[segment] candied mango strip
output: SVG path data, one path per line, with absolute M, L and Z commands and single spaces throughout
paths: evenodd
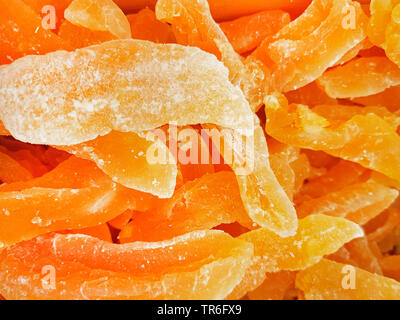
M 334 105 L 338 104 L 337 100 L 329 97 L 323 89 L 314 81 L 307 85 L 296 90 L 290 91 L 285 93 L 285 97 L 287 98 L 290 103 L 303 104 L 311 106 L 322 105 L 320 104 L 327 105 Z
M 368 230 L 368 239 L 371 241 L 378 241 L 383 240 L 386 236 L 390 234 L 390 232 L 396 228 L 396 226 L 400 224 L 400 211 L 398 207 L 398 202 L 397 202 L 385 212 L 380 215 L 386 214 L 386 219 L 383 224 L 379 226 L 373 230 Z M 369 225 L 366 226 L 370 227 Z
M 61 25 L 59 29 L 58 36 L 67 41 L 74 49 L 81 48 L 97 44 L 108 41 L 114 40 L 117 38 L 107 31 L 94 31 L 84 27 L 75 25 L 71 23 L 67 20 L 64 20 Z
M 292 271 L 282 271 L 278 272 L 272 273 L 267 273 L 264 282 L 258 287 L 255 290 L 248 292 L 248 297 L 252 300 L 282 300 L 285 298 L 285 294 L 289 288 L 294 287 L 296 273 Z
M 0 183 L 10 183 L 18 181 L 23 181 L 27 180 L 32 179 L 32 174 L 16 160 L 10 156 L 0 151 Z
M 297 226 L 297 216 L 292 203 L 277 179 L 269 164 L 269 153 L 264 133 L 259 124 L 258 119 L 255 118 L 255 123 L 254 136 L 247 140 L 243 145 L 224 136 L 223 143 L 220 143 L 220 135 L 216 134 L 211 134 L 211 139 L 218 148 L 219 153 L 224 157 L 232 156 L 232 160 L 228 163 L 236 174 L 240 192 L 243 203 L 251 219 L 260 226 L 269 229 L 283 237 L 287 237 L 292 235 L 296 232 Z M 218 130 L 214 127 L 207 126 L 203 126 L 213 130 Z
M 386 28 L 388 23 L 391 19 L 391 14 L 393 6 L 398 0 L 371 0 L 370 5 L 371 17 L 370 17 L 367 29 L 368 38 L 376 45 L 379 46 L 383 45 L 386 39 L 385 34 L 386 36 Z
M 367 18 L 358 3 L 348 0 L 332 0 L 328 1 L 314 0 L 301 16 L 281 29 L 275 36 L 265 39 L 257 49 L 247 59 L 261 61 L 272 72 L 271 87 L 277 91 L 284 92 L 295 90 L 312 82 L 322 75 L 324 71 L 333 66 L 351 49 L 366 38 L 364 30 L 367 23 Z M 354 23 L 351 27 L 348 23 Z M 348 12 L 352 13 L 350 17 Z
M 0 0 L 0 64 L 8 64 L 23 56 L 31 54 L 43 54 L 57 50 L 63 49 L 67 50 L 71 49 L 68 42 L 63 40 L 50 30 L 44 29 L 42 25 L 42 19 L 32 9 L 21 0 Z
M 176 42 L 174 34 L 171 27 L 167 24 L 160 21 L 156 18 L 155 12 L 148 8 L 144 8 L 137 13 L 128 15 L 127 16 L 128 22 L 129 20 L 132 36 L 132 38 L 137 39 L 152 41 L 158 43 L 172 43 Z
M 263 11 L 248 16 L 244 16 L 234 20 L 220 23 L 219 25 L 222 30 L 232 45 L 236 52 L 242 54 L 253 50 L 267 37 L 273 35 L 290 22 L 290 15 L 284 11 L 278 10 L 271 11 Z
M 6 299 L 16 299 L 24 297 L 31 299 L 223 299 L 242 278 L 253 252 L 251 244 L 235 239 L 220 231 L 198 231 L 167 241 L 152 243 L 139 242 L 122 245 L 108 243 L 92 237 L 81 235 L 48 234 L 7 248 L 0 253 L 0 290 Z M 50 264 L 56 268 L 56 290 L 43 289 L 40 273 L 43 266 Z
M 66 20 L 76 25 L 85 27 L 94 31 L 108 31 L 113 35 L 120 39 L 126 39 L 131 38 L 131 31 L 129 22 L 122 10 L 111 0 L 73 0 L 64 13 Z
M 58 51 L 42 56 L 28 56 L 0 69 L 0 96 L 2 103 L 0 110 L 0 117 L 4 125 L 17 140 L 40 144 L 61 145 L 70 145 L 92 140 L 113 130 L 139 132 L 156 128 L 167 123 L 182 125 L 201 123 L 211 123 L 243 131 L 253 127 L 253 115 L 249 106 L 240 90 L 229 82 L 227 69 L 213 56 L 195 48 L 169 44 L 155 44 L 150 41 L 132 40 L 116 40 L 70 52 Z
M 342 218 L 332 217 L 318 214 L 316 215 L 311 215 L 299 220 L 299 227 L 296 235 L 286 238 L 282 238 L 266 229 L 259 229 L 243 234 L 238 238 L 254 244 L 254 257 L 251 265 L 242 281 L 235 289 L 229 297 L 235 299 L 243 297 L 247 292 L 255 289 L 265 280 L 266 272 L 293 271 L 305 269 L 321 260 L 324 255 L 328 255 L 335 252 L 347 242 L 364 235 L 362 228 L 354 223 Z
M 330 193 L 321 197 L 302 202 L 299 206 L 296 207 L 297 213 L 300 219 L 311 214 L 325 214 L 339 217 L 343 217 L 358 224 L 363 225 L 385 210 L 395 201 L 399 194 L 397 190 L 393 189 L 373 181 L 369 181 L 365 183 L 350 185 L 338 191 Z
M 167 198 L 171 197 L 174 191 L 176 182 L 177 170 L 176 162 L 168 161 L 165 163 L 151 163 L 148 152 L 152 148 L 156 148 L 159 152 L 164 154 L 165 159 L 173 159 L 166 145 L 161 141 L 155 138 L 149 133 L 143 136 L 133 133 L 126 133 L 114 131 L 106 135 L 99 137 L 94 140 L 71 146 L 62 147 L 62 149 L 81 158 L 94 161 L 100 169 L 104 172 L 114 181 L 126 187 L 155 195 L 162 198 Z
M 307 300 L 377 300 L 396 300 L 400 299 L 400 283 L 392 279 L 371 273 L 360 268 L 354 267 L 324 259 L 318 263 L 305 270 L 298 272 L 296 279 L 296 287 L 303 291 L 304 295 Z
M 233 172 L 222 171 L 220 172 L 206 175 L 194 181 L 188 182 L 176 191 L 172 198 L 166 201 L 158 207 L 148 212 L 138 213 L 134 214 L 131 222 L 122 229 L 119 235 L 120 242 L 124 243 L 138 241 L 147 241 L 151 242 L 165 240 L 193 231 L 210 229 L 222 224 L 232 223 L 237 221 L 242 225 L 251 227 L 252 223 L 242 203 L 236 178 Z
M 240 87 L 245 95 L 253 110 L 257 110 L 262 104 L 262 100 L 266 87 L 266 72 L 257 61 L 244 64 L 239 54 L 237 54 L 224 33 L 216 22 L 212 18 L 207 1 L 203 0 L 192 1 L 190 0 L 158 0 L 156 7 L 156 15 L 159 20 L 167 22 L 172 25 L 178 43 L 191 46 L 195 46 L 213 54 L 224 63 L 229 70 L 231 81 Z
M 142 207 L 147 209 L 152 200 L 150 196 L 134 190 L 127 189 L 113 182 L 93 164 L 89 161 L 71 157 L 53 170 L 41 177 L 23 182 L 18 182 L 0 185 L 0 236 L 0 242 L 2 246 L 33 238 L 38 235 L 53 231 L 88 227 L 107 222 L 129 208 L 133 209 Z
M 400 68 L 395 64 L 385 57 L 367 57 L 353 60 L 343 66 L 339 66 L 324 73 L 317 81 L 324 89 L 329 96 L 333 98 L 352 98 L 363 97 L 379 93 L 390 87 L 400 85 Z
M 367 168 L 380 172 L 395 180 L 400 181 L 400 168 L 397 160 L 400 154 L 400 137 L 396 131 L 399 124 L 399 117 L 389 112 L 385 108 L 375 107 L 366 108 L 351 106 L 318 106 L 312 109 L 302 105 L 289 105 L 286 99 L 281 96 L 268 96 L 265 100 L 265 111 L 267 116 L 266 127 L 266 132 L 278 141 L 299 147 L 315 150 L 322 150 L 334 156 L 347 160 L 356 162 Z

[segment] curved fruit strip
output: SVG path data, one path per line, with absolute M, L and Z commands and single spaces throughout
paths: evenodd
M 68 231 L 68 233 L 77 234 L 81 234 L 86 235 L 105 241 L 112 243 L 112 238 L 110 230 L 107 223 L 102 224 L 90 227 L 80 229 L 76 229 Z
M 217 145 L 220 153 L 232 168 L 236 175 L 242 200 L 247 212 L 253 221 L 258 225 L 273 231 L 283 237 L 291 236 L 296 232 L 297 226 L 297 216 L 292 203 L 277 179 L 269 164 L 269 155 L 267 143 L 262 129 L 256 118 L 255 125 L 254 136 L 249 138 L 245 141 L 239 141 L 235 138 L 232 139 L 224 137 L 222 144 L 220 141 L 221 134 L 211 134 L 210 136 L 215 145 Z M 215 127 L 203 125 L 204 127 L 218 132 Z M 232 158 L 231 163 L 225 159 L 230 157 Z
M 215 57 L 196 48 L 165 44 L 155 44 L 147 41 L 135 40 L 116 40 L 70 52 L 58 51 L 42 56 L 33 56 L 25 57 L 0 69 L 0 96 L 2 104 L 0 115 L 6 128 L 19 140 L 34 143 L 56 145 L 69 145 L 91 140 L 112 130 L 139 132 L 156 128 L 166 123 L 181 125 L 201 123 L 212 123 L 243 131 L 253 128 L 253 115 L 249 106 L 239 89 L 232 85 L 228 79 L 228 71 Z M 51 98 L 46 94 L 52 92 Z M 86 69 L 80 68 L 83 63 Z
M 8 245 L 24 240 L 30 239 L 38 235 L 53 231 L 93 226 L 107 221 L 117 216 L 129 208 L 143 210 L 148 210 L 152 200 L 150 195 L 141 193 L 137 191 L 125 188 L 114 183 L 91 162 L 72 157 L 53 170 L 41 177 L 23 182 L 18 182 L 0 185 L 0 226 L 0 242 L 3 246 Z
M 267 272 L 276 272 L 284 270 L 291 271 L 302 270 L 320 261 L 324 255 L 328 255 L 335 252 L 347 242 L 355 238 L 363 236 L 363 230 L 356 224 L 342 218 L 331 217 L 324 215 L 312 215 L 300 220 L 299 221 L 299 227 L 296 235 L 286 238 L 282 238 L 275 234 L 265 229 L 259 229 L 243 234 L 238 238 L 254 244 L 254 256 L 251 267 L 247 271 L 240 285 L 238 285 L 229 297 L 233 299 L 241 298 L 249 291 L 253 290 L 259 286 L 263 281 Z
M 335 64 L 335 66 L 339 66 L 344 64 L 352 60 L 363 53 L 364 53 L 368 50 L 374 50 L 371 48 L 374 48 L 372 43 L 367 38 L 351 49 Z
M 284 11 L 278 10 L 274 10 L 272 11 L 263 11 L 248 16 L 244 16 L 234 20 L 220 23 L 219 25 L 222 30 L 235 50 L 237 52 L 241 54 L 249 52 L 255 49 L 266 37 L 271 36 L 278 32 L 281 28 L 290 22 L 290 15 Z
M 120 39 L 126 39 L 131 38 L 131 31 L 129 22 L 120 8 L 111 0 L 73 0 L 66 10 L 64 12 L 65 19 L 73 24 L 85 27 L 91 30 L 98 31 L 108 31 L 113 35 Z
M 58 34 L 59 37 L 69 42 L 69 43 L 74 49 L 81 48 L 117 39 L 117 38 L 107 31 L 94 31 L 84 27 L 72 24 L 68 20 L 64 20 L 60 26 Z
M 251 244 L 235 239 L 220 231 L 198 231 L 167 241 L 152 243 L 139 242 L 122 245 L 109 243 L 88 236 L 78 235 L 49 234 L 7 248 L 0 253 L 0 292 L 8 299 L 26 298 L 31 299 L 223 299 L 242 278 L 251 258 L 253 250 Z M 55 271 L 55 290 L 43 288 L 41 271 L 44 266 L 52 266 Z
M 43 54 L 57 50 L 64 49 L 71 49 L 68 43 L 49 30 L 43 28 L 41 18 L 27 5 L 21 0 L 0 0 L 0 64 L 8 64 L 23 56 L 31 54 Z
M 367 23 L 367 17 L 362 10 L 358 2 L 347 0 L 332 0 L 328 1 L 314 0 L 301 16 L 280 30 L 275 36 L 265 39 L 259 47 L 250 55 L 247 59 L 261 61 L 272 73 L 272 89 L 281 92 L 286 92 L 297 89 L 310 83 L 322 75 L 324 71 L 333 66 L 350 50 L 365 39 L 364 29 Z
M 19 162 L 0 150 L 0 183 L 10 183 L 18 181 L 23 181 L 32 179 L 32 175 L 29 170 L 22 166 Z
M 175 187 L 177 171 L 176 164 L 167 147 L 159 140 L 154 137 L 149 133 L 143 136 L 133 133 L 126 133 L 114 131 L 106 135 L 99 137 L 94 140 L 71 146 L 62 147 L 62 149 L 81 158 L 94 161 L 100 169 L 104 172 L 114 181 L 126 187 L 145 192 L 164 198 L 168 198 L 172 196 Z M 165 163 L 152 162 L 151 157 L 153 154 L 152 149 L 157 149 L 158 155 L 166 159 Z
M 382 240 L 392 232 L 400 223 L 400 211 L 398 207 L 398 202 L 397 204 L 395 203 L 394 205 L 385 212 L 380 215 L 386 214 L 386 218 L 384 221 L 382 225 L 380 225 L 376 228 L 368 233 L 368 239 L 371 241 L 380 241 Z
M 395 201 L 399 194 L 397 190 L 382 185 L 373 181 L 347 186 L 340 190 L 325 195 L 321 197 L 302 202 L 296 209 L 299 219 L 311 214 L 323 214 L 345 218 L 358 224 L 363 225 L 385 210 Z
M 337 100 L 329 97 L 323 89 L 314 81 L 307 85 L 296 90 L 290 91 L 285 93 L 285 97 L 287 98 L 290 103 L 303 104 L 311 106 L 322 105 L 320 104 L 327 105 L 334 105 L 338 104 Z
M 296 275 L 296 272 L 290 271 L 282 271 L 278 272 L 272 273 L 267 273 L 264 282 L 258 287 L 254 290 L 247 293 L 250 300 L 283 300 L 288 289 L 294 288 L 294 284 Z
M 136 39 L 152 41 L 158 43 L 175 43 L 176 41 L 174 34 L 172 30 L 171 26 L 158 20 L 157 19 L 154 11 L 150 10 L 149 8 L 145 8 L 134 14 L 127 15 L 127 18 L 130 24 L 132 38 Z
M 303 291 L 304 295 L 307 300 L 323 300 L 327 299 L 350 300 L 400 300 L 400 283 L 392 279 L 371 273 L 362 269 L 328 260 L 324 259 L 317 264 L 305 270 L 298 273 L 296 279 L 296 287 Z
M 400 68 L 386 57 L 367 57 L 353 60 L 343 66 L 339 66 L 324 73 L 317 81 L 324 89 L 327 94 L 333 98 L 352 98 L 363 97 L 380 93 L 390 87 L 400 85 Z
M 177 42 L 184 45 L 195 46 L 213 54 L 224 63 L 230 73 L 230 80 L 241 88 L 253 110 L 257 110 L 262 104 L 262 100 L 266 87 L 266 74 L 260 63 L 256 62 L 251 62 L 244 64 L 239 54 L 237 54 L 226 36 L 219 26 L 212 18 L 207 1 L 203 0 L 194 1 L 188 0 L 158 0 L 156 7 L 156 13 L 157 19 L 170 23 L 173 28 Z
M 373 249 L 373 244 L 369 242 L 366 237 L 362 237 L 353 240 L 346 244 L 335 253 L 329 256 L 328 258 L 337 262 L 345 264 L 349 264 L 360 268 L 373 273 L 383 275 L 382 270 L 380 265 L 380 261 L 381 257 L 376 255 Z
M 167 200 L 160 206 L 148 212 L 138 213 L 134 214 L 131 222 L 122 229 L 119 235 L 120 242 L 124 243 L 138 241 L 159 241 L 169 239 L 192 231 L 210 229 L 222 224 L 232 223 L 236 221 L 245 226 L 251 227 L 252 223 L 242 203 L 236 178 L 233 172 L 222 171 L 214 174 L 208 174 L 198 179 L 188 182 L 176 191 L 172 198 Z
M 302 105 L 289 105 L 286 99 L 281 96 L 268 96 L 265 100 L 265 109 L 267 117 L 266 126 L 266 132 L 274 138 L 283 143 L 314 150 L 322 150 L 334 156 L 359 163 L 363 166 L 380 172 L 395 180 L 400 181 L 400 170 L 398 162 L 400 151 L 400 138 L 396 131 L 399 124 L 399 117 L 389 112 L 385 108 L 377 107 L 330 106 L 318 106 L 312 109 Z

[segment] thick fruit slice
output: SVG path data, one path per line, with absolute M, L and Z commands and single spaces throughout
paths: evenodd
M 334 156 L 359 163 L 363 166 L 380 172 L 395 180 L 400 181 L 400 168 L 397 160 L 400 155 L 400 138 L 397 132 L 400 118 L 381 107 L 361 107 L 340 105 L 334 106 L 318 106 L 311 109 L 303 105 L 289 105 L 286 99 L 281 96 L 270 96 L 265 98 L 266 124 L 266 132 L 278 141 L 295 146 L 316 150 L 322 150 Z
M 166 241 L 151 244 L 140 242 L 122 245 L 105 242 L 98 239 L 83 235 L 50 234 L 7 248 L 0 253 L 0 291 L 6 299 L 172 299 L 223 299 L 242 278 L 252 256 L 252 245 L 234 238 L 220 231 L 199 231 Z M 55 291 L 47 286 L 42 271 L 45 266 L 55 269 L 54 279 Z
M 335 252 L 347 242 L 355 238 L 363 236 L 363 231 L 358 225 L 342 218 L 331 217 L 324 215 L 312 215 L 300 220 L 299 221 L 299 227 L 296 235 L 288 238 L 282 238 L 275 234 L 265 229 L 259 229 L 243 234 L 239 238 L 254 244 L 254 256 L 251 267 L 247 271 L 245 276 L 240 285 L 238 285 L 230 296 L 231 299 L 240 298 L 245 295 L 248 291 L 253 290 L 265 280 L 266 272 L 277 272 L 283 270 L 302 270 L 318 262 L 324 256 Z
M 166 146 L 159 140 L 151 139 L 151 133 L 141 136 L 134 133 L 124 133 L 114 131 L 104 136 L 99 137 L 94 140 L 77 145 L 62 147 L 62 149 L 81 158 L 94 161 L 100 169 L 104 171 L 112 180 L 129 188 L 150 193 L 163 198 L 168 198 L 172 196 L 175 187 L 177 172 L 176 162 L 168 161 L 165 163 L 152 163 L 150 158 L 151 154 L 151 148 L 156 148 L 159 152 L 164 154 L 163 158 L 173 160 Z
M 350 185 L 338 191 L 327 194 L 321 197 L 302 202 L 299 206 L 296 207 L 298 216 L 302 218 L 308 215 L 317 213 L 341 217 L 345 218 L 361 225 L 366 223 L 385 210 L 395 201 L 399 194 L 397 190 L 382 185 L 373 181 L 370 181 L 365 183 Z
M 4 246 L 32 238 L 38 235 L 53 231 L 93 226 L 106 222 L 122 213 L 128 208 L 137 209 L 148 209 L 151 203 L 152 196 L 137 191 L 125 188 L 114 183 L 91 162 L 71 157 L 56 168 L 41 177 L 24 182 L 18 182 L 0 185 L 0 244 Z
M 367 57 L 355 59 L 343 66 L 340 66 L 326 72 L 318 79 L 318 83 L 322 86 L 328 95 L 333 98 L 352 98 L 363 97 L 379 93 L 390 87 L 400 85 L 400 68 L 395 64 L 385 57 Z
M 82 26 L 94 31 L 107 31 L 118 38 L 123 39 L 131 38 L 131 31 L 129 22 L 120 8 L 111 0 L 73 0 L 64 13 L 65 18 L 74 25 Z
M 306 299 L 315 300 L 323 300 L 327 299 L 344 300 L 400 300 L 400 283 L 392 279 L 377 275 L 358 268 L 324 259 L 317 264 L 305 270 L 298 273 L 296 279 L 296 286 L 303 291 Z
M 188 0 L 158 0 L 156 7 L 156 15 L 159 20 L 171 23 L 178 43 L 185 45 L 194 46 L 198 47 L 217 56 L 225 65 L 229 69 L 231 81 L 236 85 L 240 86 L 247 100 L 255 111 L 262 105 L 262 100 L 263 96 L 266 91 L 266 75 L 260 63 L 256 62 L 251 62 L 245 65 L 242 60 L 239 54 L 237 54 L 224 33 L 216 22 L 212 18 L 207 1 L 203 0 L 194 1 Z
M 130 223 L 122 229 L 119 238 L 121 243 L 140 241 L 159 241 L 168 239 L 193 231 L 210 229 L 222 224 L 232 223 L 237 221 L 245 226 L 251 227 L 252 223 L 247 214 L 241 200 L 236 178 L 233 172 L 222 171 L 217 173 L 206 175 L 194 181 L 188 182 L 175 192 L 174 196 L 170 199 L 166 201 L 160 206 L 148 212 L 138 213 L 134 214 Z
M 154 12 L 148 8 L 145 8 L 135 14 L 126 15 L 130 24 L 131 32 L 134 39 L 146 40 L 158 43 L 175 43 L 175 37 L 171 27 L 167 24 L 157 20 L 156 16 Z
M 367 17 L 363 12 L 359 4 L 349 0 L 314 0 L 301 16 L 280 30 L 275 36 L 265 39 L 259 47 L 247 59 L 261 61 L 272 73 L 272 88 L 280 92 L 285 92 L 297 89 L 310 83 L 322 75 L 324 71 L 333 66 L 352 48 L 365 39 L 364 29 L 367 23 Z
M 42 25 L 42 21 L 38 14 L 21 0 L 0 0 L 0 64 L 4 64 L 9 63 L 23 56 L 31 54 L 43 54 L 57 50 L 63 49 L 70 50 L 69 43 L 63 40 L 50 30 L 44 29 Z
M 263 11 L 247 16 L 242 17 L 235 20 L 219 23 L 220 27 L 225 34 L 235 50 L 237 52 L 241 54 L 254 50 L 266 37 L 271 36 L 278 32 L 281 28 L 290 22 L 290 15 L 283 11 L 277 10 L 275 11 Z
M 213 123 L 235 129 L 248 129 L 253 127 L 253 114 L 241 91 L 228 81 L 228 72 L 215 57 L 196 48 L 165 44 L 155 44 L 147 41 L 135 40 L 116 40 L 87 48 L 79 49 L 74 52 L 57 51 L 44 56 L 32 56 L 26 57 L 0 69 L 0 97 L 2 105 L 0 109 L 0 117 L 7 129 L 19 140 L 34 143 L 56 145 L 69 145 L 91 140 L 112 130 L 137 132 L 156 128 L 166 123 L 181 125 L 201 123 Z

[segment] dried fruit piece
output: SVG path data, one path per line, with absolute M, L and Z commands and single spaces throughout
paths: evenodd
M 129 208 L 148 208 L 152 200 L 150 195 L 133 190 L 124 188 L 114 183 L 91 162 L 71 157 L 56 168 L 41 177 L 24 182 L 18 182 L 0 185 L 0 226 L 0 244 L 4 246 L 32 238 L 38 235 L 53 231 L 76 228 L 83 228 L 103 223 L 117 216 Z
M 154 12 L 148 8 L 145 8 L 134 14 L 127 15 L 127 18 L 130 24 L 132 38 L 137 39 L 152 41 L 158 43 L 174 43 L 176 40 L 173 31 L 169 25 L 158 20 Z
M 94 140 L 71 146 L 62 147 L 62 149 L 81 158 L 94 161 L 100 169 L 106 173 L 112 180 L 129 188 L 153 194 L 162 198 L 167 198 L 171 197 L 175 188 L 177 168 L 172 156 L 163 142 L 155 138 L 149 133 L 146 135 L 140 135 L 133 133 L 124 133 L 114 131 L 106 135 L 99 137 Z M 156 155 L 168 160 L 164 163 L 152 162 L 152 149 L 156 149 L 159 154 Z
M 238 285 L 230 296 L 233 299 L 243 297 L 248 291 L 256 289 L 263 282 L 266 272 L 277 272 L 283 270 L 290 270 L 292 271 L 304 269 L 318 262 L 323 256 L 335 252 L 347 242 L 355 238 L 363 236 L 363 232 L 361 228 L 354 223 L 342 218 L 331 217 L 324 215 L 312 215 L 300 220 L 299 221 L 299 227 L 296 235 L 286 238 L 282 238 L 275 234 L 265 229 L 259 229 L 243 234 L 238 238 L 253 243 L 254 247 L 254 256 L 252 263 L 240 285 Z
M 219 231 L 197 231 L 171 240 L 148 244 L 140 242 L 122 245 L 109 243 L 85 235 L 61 234 L 49 234 L 7 248 L 0 253 L 0 290 L 6 299 L 26 298 L 31 299 L 195 299 L 223 299 L 241 279 L 248 265 L 253 251 L 251 245 Z M 44 265 L 52 265 L 56 270 L 56 290 L 43 289 L 41 272 Z
M 344 300 L 396 300 L 400 299 L 400 283 L 392 279 L 377 275 L 361 269 L 332 261 L 324 259 L 307 269 L 298 273 L 296 279 L 296 286 L 303 291 L 306 299 L 315 300 L 323 300 L 327 299 Z
M 86 47 L 92 45 L 99 44 L 103 42 L 114 40 L 117 38 L 107 31 L 94 31 L 84 27 L 72 24 L 68 20 L 64 20 L 59 29 L 58 35 L 63 39 L 69 42 L 69 43 L 74 49 Z
M 271 273 L 267 273 L 264 282 L 258 287 L 255 290 L 248 292 L 248 297 L 252 300 L 283 300 L 288 289 L 295 286 L 294 285 L 296 273 L 291 271 L 281 271 L 279 272 Z
M 352 99 L 355 103 L 367 106 L 381 106 L 386 107 L 389 111 L 393 112 L 397 112 L 400 108 L 398 101 L 400 100 L 400 86 L 393 86 L 378 94 L 369 96 Z
M 43 54 L 57 50 L 63 49 L 68 50 L 70 49 L 69 43 L 63 40 L 50 30 L 44 29 L 42 25 L 42 20 L 30 7 L 20 0 L 0 0 L 0 64 L 8 64 L 23 56 L 31 54 Z
M 395 201 L 399 194 L 397 190 L 393 189 L 372 181 L 364 183 L 347 186 L 340 190 L 325 195 L 321 197 L 302 202 L 299 206 L 296 207 L 297 213 L 300 219 L 311 214 L 325 214 L 339 217 L 343 217 L 356 223 L 362 225 L 366 223 L 389 207 Z
M 0 121 L 0 135 L 9 135 L 9 134 L 8 130 L 4 127 L 3 123 Z
M 232 45 L 236 52 L 240 53 L 240 54 L 252 51 L 267 37 L 273 35 L 290 22 L 290 15 L 284 11 L 278 10 L 272 11 L 262 11 L 248 16 L 244 16 L 234 20 L 220 23 L 219 25 L 222 30 Z
M 32 174 L 17 161 L 5 153 L 0 151 L 0 183 L 10 183 L 18 181 L 23 181 L 27 180 L 32 179 Z
M 239 54 L 237 54 L 218 24 L 212 18 L 207 1 L 203 0 L 194 1 L 188 0 L 158 0 L 156 7 L 156 15 L 159 20 L 167 22 L 172 25 L 176 38 L 177 42 L 184 45 L 195 46 L 200 48 L 217 56 L 225 65 L 229 70 L 229 75 L 232 82 L 240 87 L 245 95 L 253 110 L 257 110 L 262 104 L 263 94 L 267 91 L 266 87 L 266 74 L 260 63 L 256 62 L 251 62 L 244 64 Z
M 289 105 L 285 98 L 276 95 L 265 97 L 265 109 L 267 118 L 266 125 L 266 132 L 278 141 L 299 147 L 315 150 L 322 150 L 334 156 L 359 163 L 363 166 L 380 172 L 395 180 L 400 181 L 400 172 L 397 160 L 400 154 L 400 138 L 397 132 L 400 118 L 381 107 L 361 107 L 340 105 L 334 106 L 318 106 L 311 109 L 303 105 Z
M 382 268 L 385 276 L 388 277 L 392 278 L 398 281 L 400 281 L 400 255 L 391 255 L 393 256 L 388 256 L 384 257 L 381 261 Z
M 366 231 L 368 235 L 368 239 L 371 241 L 378 241 L 382 240 L 392 232 L 400 223 L 400 211 L 398 207 L 399 203 L 398 200 L 394 205 L 380 215 L 375 219 L 365 226 Z M 383 218 L 383 221 L 380 220 Z
M 390 87 L 400 85 L 400 68 L 385 57 L 367 57 L 353 60 L 343 66 L 339 66 L 324 73 L 317 81 L 324 89 L 329 96 L 333 98 L 354 98 L 367 96 L 379 93 Z
M 329 97 L 323 89 L 314 81 L 307 85 L 296 90 L 287 92 L 285 93 L 285 97 L 288 99 L 289 103 L 302 104 L 311 106 L 322 105 L 320 104 L 327 105 L 334 105 L 338 104 L 337 100 Z
M 347 0 L 314 0 L 301 16 L 280 30 L 275 36 L 265 39 L 259 47 L 247 59 L 261 61 L 272 73 L 272 88 L 277 91 L 284 92 L 295 90 L 312 82 L 322 75 L 324 71 L 333 66 L 352 48 L 365 39 L 364 29 L 367 23 L 367 18 L 358 3 Z
M 252 223 L 247 214 L 243 206 L 237 184 L 236 178 L 233 172 L 222 171 L 217 173 L 206 175 L 194 181 L 188 182 L 176 191 L 172 198 L 166 201 L 156 208 L 148 212 L 138 213 L 134 214 L 131 222 L 122 229 L 119 235 L 120 242 L 124 243 L 138 241 L 159 241 L 169 239 L 173 237 L 197 230 L 211 229 L 223 223 L 232 223 L 237 221 L 243 225 L 251 227 Z
M 111 0 L 73 0 L 64 13 L 66 20 L 76 25 L 85 27 L 91 30 L 98 31 L 107 31 L 120 39 L 126 39 L 131 38 L 131 31 L 129 22 L 120 8 Z
M 87 235 L 93 237 L 97 238 L 101 240 L 106 241 L 111 243 L 112 242 L 112 238 L 110 230 L 106 222 L 102 224 L 95 226 L 81 229 L 77 229 L 69 231 L 68 233 L 79 234 Z
M 137 132 L 153 129 L 167 123 L 182 125 L 201 123 L 212 123 L 244 131 L 253 127 L 253 115 L 249 106 L 239 89 L 229 83 L 227 70 L 214 57 L 196 48 L 165 44 L 155 44 L 147 41 L 135 40 L 115 40 L 69 53 L 64 51 L 54 52 L 44 56 L 32 56 L 26 57 L 0 69 L 0 96 L 3 106 L 0 111 L 0 117 L 6 127 L 18 140 L 41 144 L 60 145 L 78 144 L 108 133 L 112 130 Z

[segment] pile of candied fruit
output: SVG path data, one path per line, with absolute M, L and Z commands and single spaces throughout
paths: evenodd
M 376 299 L 400 299 L 400 0 L 277 0 L 273 1 L 183 0 L 0 0 L 0 299 L 249 299 L 253 300 Z

